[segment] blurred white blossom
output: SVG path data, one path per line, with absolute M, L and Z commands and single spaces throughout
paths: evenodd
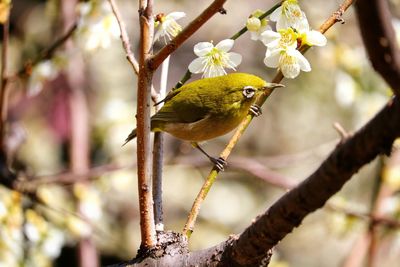
M 74 236 L 82 238 L 89 237 L 92 233 L 92 227 L 86 222 L 81 219 L 76 217 L 76 216 L 71 215 L 66 218 L 67 225 L 67 228 Z
M 34 96 L 40 93 L 44 86 L 46 82 L 50 81 L 56 78 L 60 70 L 61 65 L 60 67 L 54 60 L 46 60 L 39 63 L 33 67 L 30 76 L 28 83 L 28 95 L 30 96 Z
M 59 256 L 61 252 L 61 250 L 65 242 L 65 238 L 63 232 L 55 228 L 50 228 L 50 229 L 47 233 L 43 242 L 42 243 L 42 250 L 45 255 L 52 259 L 53 259 Z
M 234 44 L 234 40 L 230 39 L 226 39 L 221 41 L 215 46 L 210 42 L 200 42 L 194 46 L 194 52 L 198 57 L 190 63 L 189 67 L 189 71 L 193 73 L 203 73 L 202 77 L 212 77 L 221 76 L 226 74 L 225 68 L 236 70 L 235 68 L 241 63 L 242 57 L 240 54 L 233 52 L 229 52 Z
M 352 105 L 354 103 L 356 95 L 356 89 L 357 85 L 354 81 L 352 77 L 346 73 L 341 71 L 339 71 L 336 76 L 335 83 L 335 97 L 338 104 L 344 107 L 348 107 Z
M 79 183 L 74 185 L 74 195 L 78 198 L 79 202 L 79 210 L 87 219 L 96 220 L 100 218 L 102 214 L 102 210 L 100 194 L 95 188 L 90 186 Z
M 80 2 L 77 8 L 79 15 L 78 27 L 76 35 L 79 42 L 83 44 L 84 49 L 88 51 L 93 51 L 100 48 L 108 48 L 113 40 L 119 38 L 120 32 L 117 21 L 112 12 L 112 9 L 107 1 L 88 1 L 88 2 Z
M 166 43 L 176 36 L 181 32 L 182 28 L 176 21 L 186 16 L 187 15 L 183 12 L 173 12 L 166 15 L 165 16 L 162 12 L 156 16 L 155 23 L 155 29 L 157 30 L 154 37 L 154 41 L 156 41 L 161 38 L 163 38 L 164 42 Z

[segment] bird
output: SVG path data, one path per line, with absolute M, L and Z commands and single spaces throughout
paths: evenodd
M 274 83 L 269 83 L 257 76 L 246 73 L 232 73 L 221 76 L 196 80 L 171 91 L 165 98 L 156 104 L 164 103 L 160 110 L 151 117 L 151 132 L 166 132 L 179 139 L 191 142 L 193 146 L 201 151 L 215 165 L 218 170 L 223 170 L 226 163 L 225 159 L 211 157 L 200 147 L 199 142 L 206 141 L 224 135 L 236 128 L 250 112 L 257 116 L 261 115 L 261 108 L 255 104 L 256 99 L 267 91 L 266 90 L 284 86 L 285 85 Z M 136 137 L 136 128 L 128 136 L 125 141 L 124 145 Z

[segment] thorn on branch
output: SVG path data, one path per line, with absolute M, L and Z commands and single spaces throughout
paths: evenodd
M 333 122 L 333 126 L 335 130 L 339 133 L 341 139 L 340 143 L 342 143 L 348 138 L 352 135 L 351 134 L 347 132 L 339 122 L 335 122 L 334 124 Z
M 225 15 L 227 14 L 227 10 L 225 8 L 221 7 L 218 11 L 220 14 Z

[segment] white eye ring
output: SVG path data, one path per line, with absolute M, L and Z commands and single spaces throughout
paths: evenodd
M 254 87 L 250 86 L 247 86 L 243 88 L 243 95 L 247 98 L 252 98 L 254 96 L 255 92 L 256 91 Z

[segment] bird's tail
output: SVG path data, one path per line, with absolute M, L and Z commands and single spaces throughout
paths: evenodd
M 126 145 L 128 142 L 135 138 L 136 138 L 137 134 L 137 133 L 136 129 L 133 129 L 131 133 L 130 133 L 126 139 L 124 144 L 122 146 Z

